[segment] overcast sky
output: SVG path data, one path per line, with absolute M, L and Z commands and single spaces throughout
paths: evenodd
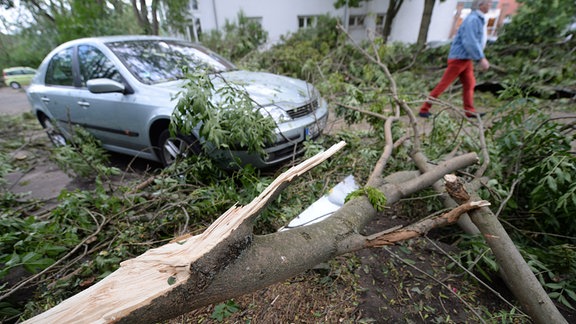
M 28 12 L 19 6 L 20 0 L 15 0 L 14 3 L 15 7 L 12 9 L 4 9 L 4 7 L 0 7 L 0 32 L 5 33 L 15 33 L 17 30 L 17 24 L 20 25 L 25 22 L 29 20 L 31 17 Z

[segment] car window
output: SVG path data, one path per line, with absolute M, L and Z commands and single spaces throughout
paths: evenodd
M 114 42 L 106 44 L 124 63 L 130 72 L 142 82 L 148 84 L 153 84 L 181 79 L 185 77 L 182 67 L 186 67 L 193 71 L 200 69 L 210 72 L 220 72 L 235 69 L 234 65 L 228 61 L 214 53 L 202 47 L 189 43 L 171 40 L 135 40 L 133 41 Z
M 87 45 L 82 45 L 78 47 L 78 54 L 80 69 L 81 83 L 83 87 L 86 87 L 86 83 L 88 80 L 100 78 L 107 78 L 118 82 L 122 82 L 122 78 L 118 70 L 110 59 L 107 58 L 100 50 L 95 47 Z
M 59 52 L 53 56 L 47 68 L 45 80 L 46 84 L 50 85 L 73 86 L 74 84 L 73 79 L 72 64 L 72 60 L 73 48 L 68 48 Z

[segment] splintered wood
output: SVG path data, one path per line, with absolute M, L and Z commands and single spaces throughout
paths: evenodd
M 110 323 L 125 319 L 134 311 L 153 303 L 153 300 L 161 296 L 168 296 L 174 289 L 187 282 L 191 276 L 190 265 L 209 253 L 219 243 L 227 238 L 245 222 L 251 221 L 285 184 L 319 164 L 337 152 L 347 144 L 341 142 L 283 173 L 255 199 L 245 207 L 233 206 L 200 235 L 182 238 L 157 248 L 152 249 L 133 259 L 122 262 L 120 268 L 93 286 L 66 300 L 49 310 L 24 322 L 27 323 Z

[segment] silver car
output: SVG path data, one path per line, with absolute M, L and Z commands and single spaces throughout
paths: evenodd
M 64 43 L 52 51 L 43 61 L 36 76 L 27 90 L 27 95 L 33 111 L 55 145 L 65 145 L 70 138 L 73 124 L 82 126 L 102 142 L 104 149 L 160 162 L 164 165 L 171 165 L 176 158 L 191 151 L 198 152 L 201 147 L 211 146 L 198 133 L 198 127 L 190 134 L 174 137 L 170 135 L 169 126 L 171 117 L 177 102 L 174 98 L 182 88 L 185 81 L 181 66 L 186 65 L 189 70 L 208 67 L 226 80 L 217 84 L 240 82 L 260 111 L 274 118 L 276 125 L 276 142 L 265 148 L 266 156 L 241 150 L 211 149 L 208 154 L 219 161 L 239 158 L 241 163 L 263 168 L 276 165 L 292 158 L 303 151 L 304 140 L 316 138 L 324 129 L 328 114 L 327 105 L 313 86 L 305 81 L 269 73 L 238 70 L 232 63 L 202 46 L 177 39 L 152 36 L 112 36 L 80 39 Z

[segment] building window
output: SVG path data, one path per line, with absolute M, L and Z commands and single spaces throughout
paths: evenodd
M 349 27 L 363 27 L 364 25 L 365 15 L 353 15 L 349 16 Z
M 315 27 L 317 22 L 317 16 L 298 16 L 298 27 L 301 28 Z
M 247 22 L 250 24 L 256 24 L 262 27 L 262 23 L 263 19 L 262 17 L 246 17 Z
M 198 0 L 194 0 L 190 1 L 190 8 L 193 10 L 198 10 Z

